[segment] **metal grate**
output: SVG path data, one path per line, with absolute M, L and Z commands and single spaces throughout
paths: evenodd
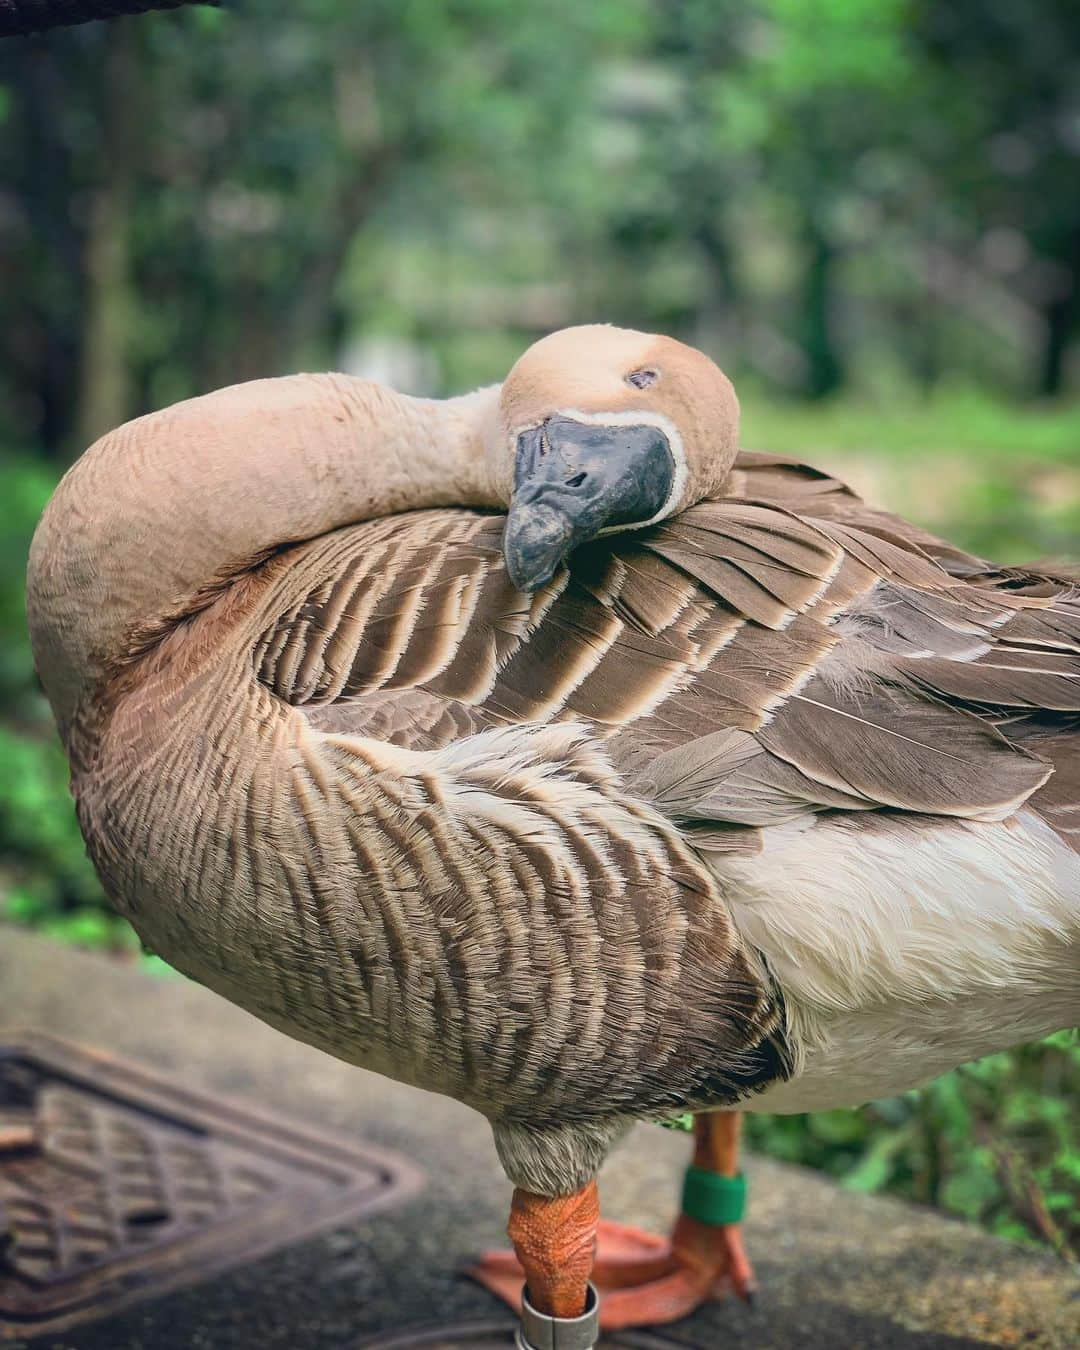
M 430 1326 L 408 1329 L 361 1342 L 357 1350 L 508 1350 L 514 1343 L 515 1325 L 511 1322 L 476 1321 L 453 1326 Z M 654 1332 L 628 1331 L 602 1337 L 596 1350 L 693 1350 L 687 1342 L 671 1340 Z
M 250 1109 L 219 1102 L 164 1081 L 133 1065 L 42 1037 L 26 1036 L 0 1044 L 0 1340 L 54 1331 L 259 1256 L 322 1228 L 380 1208 L 417 1190 L 420 1174 L 405 1160 L 376 1149 L 329 1138 Z

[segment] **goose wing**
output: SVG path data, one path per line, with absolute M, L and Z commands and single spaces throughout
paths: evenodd
M 731 484 L 742 495 L 706 502 L 648 531 L 591 544 L 534 597 L 513 590 L 500 554 L 502 517 L 463 511 L 427 511 L 336 532 L 286 559 L 296 599 L 259 641 L 259 677 L 322 729 L 363 733 L 417 748 L 436 748 L 482 729 L 572 720 L 590 724 L 629 787 L 710 847 L 749 848 L 756 829 L 824 810 L 896 810 L 999 821 L 1027 801 L 1079 846 L 1080 587 L 1066 576 L 991 567 L 864 503 L 838 480 L 793 460 L 743 454 Z

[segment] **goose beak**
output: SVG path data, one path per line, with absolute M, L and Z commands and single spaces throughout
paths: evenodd
M 518 589 L 531 593 L 546 584 L 573 549 L 611 528 L 632 528 L 653 522 L 668 503 L 675 480 L 675 464 L 668 438 L 660 427 L 651 424 L 583 423 L 561 414 L 521 433 L 517 440 L 514 487 L 502 547 L 510 579 Z

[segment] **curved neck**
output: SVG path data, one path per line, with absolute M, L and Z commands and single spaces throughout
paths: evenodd
M 28 611 L 36 663 L 63 732 L 82 698 L 131 648 L 132 635 L 186 611 L 203 591 L 244 570 L 267 551 L 384 514 L 437 505 L 497 505 L 499 498 L 489 453 L 497 423 L 498 387 L 444 402 L 409 398 L 369 382 L 338 375 L 303 375 L 236 385 L 131 422 L 97 442 L 68 472 L 47 507 L 32 543 L 28 573 Z

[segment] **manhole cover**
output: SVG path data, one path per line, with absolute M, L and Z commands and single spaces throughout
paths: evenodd
M 417 1189 L 420 1174 L 406 1161 L 377 1149 L 343 1142 L 249 1109 L 209 1099 L 104 1055 L 34 1035 L 0 1043 L 0 1340 L 59 1330 L 131 1302 L 255 1258 L 317 1230 L 403 1198 Z
M 363 1341 L 357 1350 L 508 1350 L 514 1343 L 515 1325 L 505 1320 L 500 1322 L 480 1321 L 451 1326 L 436 1326 L 418 1327 Z M 656 1333 L 634 1331 L 605 1336 L 598 1343 L 597 1350 L 689 1350 L 685 1342 L 676 1342 Z

